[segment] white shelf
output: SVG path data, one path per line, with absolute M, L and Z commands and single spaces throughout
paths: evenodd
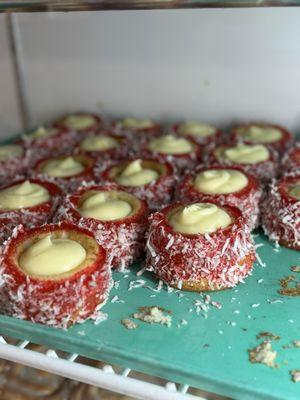
M 45 349 L 44 353 L 28 349 L 29 341 L 20 341 L 16 345 L 8 344 L 8 339 L 0 335 L 0 358 L 22 364 L 74 380 L 133 397 L 137 399 L 148 400 L 206 400 L 205 398 L 189 394 L 190 387 L 187 385 L 179 385 L 172 382 L 167 382 L 164 387 L 157 384 L 150 383 L 145 380 L 137 379 L 129 376 L 133 371 L 127 367 L 120 370 L 122 372 L 116 372 L 113 366 L 109 365 L 105 365 L 101 368 L 85 365 L 78 360 L 78 354 L 65 353 L 63 357 L 56 351 L 52 349 Z

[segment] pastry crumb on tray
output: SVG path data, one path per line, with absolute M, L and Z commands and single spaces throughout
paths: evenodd
M 300 370 L 292 370 L 290 371 L 291 377 L 293 382 L 297 383 L 300 382 Z
M 160 307 L 154 306 L 147 306 L 145 307 L 141 307 L 139 308 L 139 312 L 133 314 L 133 317 L 140 320 L 150 324 L 158 324 L 165 325 L 168 327 L 170 327 L 172 323 L 172 317 L 169 315 L 165 315 L 164 312 L 168 312 L 168 311 Z
M 272 349 L 272 345 L 270 341 L 266 340 L 256 347 L 253 348 L 248 351 L 249 353 L 249 359 L 251 363 L 260 363 L 265 365 L 271 368 L 274 368 L 278 366 L 275 364 L 275 360 L 277 356 L 277 352 Z
M 135 323 L 135 322 L 128 318 L 125 318 L 121 320 L 121 322 L 124 327 L 129 330 L 133 330 L 138 328 L 138 324 Z

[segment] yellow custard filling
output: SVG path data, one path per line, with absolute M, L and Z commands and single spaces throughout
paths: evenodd
M 171 135 L 167 135 L 154 139 L 149 142 L 148 147 L 151 151 L 158 153 L 165 154 L 187 154 L 193 151 L 194 147 L 192 143 L 185 138 L 181 138 Z
M 115 148 L 117 148 L 120 144 L 118 140 L 112 137 L 103 135 L 101 136 L 93 136 L 85 138 L 80 144 L 80 148 L 86 151 L 103 151 Z
M 39 127 L 39 128 L 28 133 L 28 137 L 29 136 L 32 138 L 39 138 L 51 136 L 55 135 L 58 131 L 57 129 L 53 128 L 47 128 L 43 126 Z
M 82 216 L 85 217 L 97 219 L 103 221 L 112 221 L 124 218 L 130 215 L 133 210 L 131 204 L 123 198 L 119 198 L 116 196 L 111 196 L 109 192 L 104 192 L 99 191 L 94 193 L 85 200 L 81 205 L 79 209 Z
M 154 125 L 153 121 L 149 119 L 139 119 L 129 118 L 125 118 L 119 123 L 121 124 L 123 128 L 134 129 L 145 129 L 153 127 Z
M 61 238 L 52 238 L 50 234 L 30 245 L 19 257 L 19 267 L 25 272 L 32 275 L 49 276 L 65 273 L 77 268 L 86 258 L 86 250 L 81 244 L 73 240 Z
M 253 143 L 271 143 L 280 140 L 282 137 L 282 133 L 280 129 L 271 126 L 263 125 L 252 125 L 248 126 L 244 126 L 237 129 L 237 134 L 243 138 L 243 139 Z
M 31 207 L 47 202 L 50 198 L 49 192 L 42 186 L 38 184 L 32 183 L 29 181 L 25 181 L 25 182 L 18 184 L 12 186 L 7 188 L 0 191 L 0 210 L 13 210 Z
M 206 124 L 194 121 L 186 121 L 186 122 L 179 125 L 177 132 L 181 135 L 189 135 L 203 137 L 207 137 L 211 136 L 215 134 L 217 130 L 215 127 L 208 124 Z
M 159 178 L 159 174 L 156 170 L 149 168 L 144 168 L 142 165 L 142 159 L 131 161 L 116 178 L 116 182 L 124 186 L 132 186 L 136 187 L 148 184 L 153 181 L 157 180 Z
M 91 115 L 86 114 L 82 114 L 78 115 L 70 115 L 63 119 L 63 124 L 67 127 L 71 129 L 78 130 L 86 129 L 91 127 L 93 126 L 95 122 L 95 118 Z
M 289 195 L 290 195 L 294 197 L 298 200 L 300 200 L 300 184 L 296 185 L 295 185 L 290 188 L 289 189 L 288 191 Z
M 23 156 L 24 152 L 23 148 L 21 146 L 17 145 L 2 145 L 4 146 L 0 146 L 0 161 L 5 161 L 11 158 L 19 157 Z
M 196 175 L 194 183 L 199 192 L 207 194 L 226 194 L 236 192 L 241 190 L 246 187 L 248 183 L 248 179 L 245 174 L 239 171 L 234 170 L 218 169 L 213 170 L 209 170 L 201 172 Z
M 178 208 L 171 212 L 168 218 L 169 223 L 176 232 L 186 234 L 199 234 L 212 233 L 221 228 L 225 228 L 231 224 L 232 220 L 229 214 L 224 209 L 220 208 L 213 204 L 207 203 L 196 203 Z
M 83 164 L 76 160 L 74 157 L 70 156 L 70 157 L 54 159 L 48 161 L 41 167 L 41 172 L 53 177 L 59 177 L 63 178 L 77 175 L 84 171 L 85 168 Z
M 233 163 L 242 164 L 254 164 L 268 160 L 269 156 L 269 150 L 263 145 L 251 145 L 239 144 L 233 147 L 225 148 L 225 149 L 221 147 L 215 150 L 216 157 L 220 160 L 224 159 L 229 161 Z

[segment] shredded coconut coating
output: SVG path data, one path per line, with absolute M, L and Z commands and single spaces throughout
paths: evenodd
M 136 196 L 140 199 L 145 200 L 149 206 L 151 210 L 158 210 L 170 203 L 173 198 L 174 189 L 176 185 L 178 180 L 178 176 L 175 172 L 171 164 L 165 162 L 161 163 L 165 166 L 167 172 L 166 175 L 162 176 L 158 179 L 145 185 L 136 187 L 130 186 L 126 186 L 118 185 L 119 189 L 127 192 L 132 194 Z M 97 171 L 96 175 L 100 177 L 100 181 L 104 183 L 109 185 L 114 184 L 114 180 L 109 176 L 109 172 L 111 168 L 117 165 L 117 163 L 111 163 L 106 169 L 98 170 Z
M 58 186 L 46 180 L 39 179 L 35 179 L 30 181 L 45 187 L 51 195 L 51 199 L 39 205 L 33 207 L 23 208 L 18 210 L 0 211 L 0 244 L 1 244 L 10 237 L 13 230 L 16 226 L 21 225 L 27 228 L 31 228 L 43 225 L 52 221 L 52 218 L 58 206 L 62 196 L 62 191 Z M 8 185 L 10 186 L 21 183 L 25 179 L 16 179 Z M 8 186 L 0 188 L 3 189 Z
M 263 184 L 267 184 L 274 178 L 277 176 L 278 159 L 278 155 L 273 149 L 269 149 L 270 155 L 269 159 L 265 161 L 254 164 L 235 164 L 228 160 L 224 159 L 220 160 L 215 156 L 214 151 L 218 146 L 214 145 L 206 155 L 204 161 L 205 165 L 209 166 L 214 165 L 218 165 L 226 167 L 236 167 L 253 176 L 257 179 Z
M 300 182 L 300 175 L 296 174 L 290 174 L 277 181 L 273 180 L 269 188 L 269 190 L 261 206 L 263 230 L 268 237 L 277 244 L 279 244 L 296 249 L 300 249 L 300 201 L 289 196 L 285 193 L 284 189 L 293 182 Z
M 0 258 L 1 271 L 0 294 L 0 311 L 14 317 L 65 329 L 75 323 L 82 323 L 88 318 L 96 320 L 101 316 L 100 308 L 104 305 L 107 300 L 109 291 L 112 285 L 110 269 L 105 259 L 105 252 L 101 247 L 94 263 L 68 278 L 58 280 L 38 279 L 25 274 L 11 261 L 11 254 L 14 254 L 15 247 L 25 236 L 30 231 L 26 231 L 23 226 L 19 226 L 14 231 L 11 237 L 4 245 Z M 64 230 L 75 229 L 92 237 L 93 234 L 64 221 L 61 225 L 49 225 L 40 229 L 49 232 L 62 226 Z
M 224 167 L 216 166 L 206 167 L 201 166 L 193 173 L 186 176 L 181 182 L 175 192 L 177 195 L 177 200 L 182 201 L 191 201 L 216 202 L 222 205 L 227 205 L 239 208 L 246 219 L 251 230 L 252 230 L 258 227 L 260 220 L 260 203 L 262 196 L 262 189 L 258 181 L 248 173 L 244 172 L 248 179 L 248 185 L 240 191 L 227 194 L 207 194 L 199 192 L 193 184 L 196 175 L 200 172 L 212 169 L 219 169 Z M 234 168 L 233 169 L 242 171 L 240 168 Z
M 234 218 L 234 223 L 225 229 L 219 229 L 212 234 L 198 235 L 185 235 L 175 232 L 167 222 L 167 214 L 181 203 L 176 203 L 149 216 L 150 224 L 147 243 L 146 265 L 148 269 L 153 271 L 157 276 L 167 284 L 181 289 L 184 283 L 200 282 L 205 281 L 207 285 L 206 290 L 213 290 L 233 287 L 244 280 L 246 276 L 250 274 L 255 260 L 255 250 L 249 227 L 238 209 L 226 206 L 225 208 Z
M 32 154 L 32 150 L 24 150 L 24 155 L 21 157 L 15 157 L 4 161 L 0 161 L 0 185 L 8 184 L 17 176 L 25 175 L 27 173 L 28 169 L 31 165 Z M 21 143 L 16 143 L 19 145 Z
M 124 190 L 117 185 L 112 184 L 104 186 L 92 184 L 81 188 L 72 195 L 67 196 L 64 202 L 57 212 L 55 219 L 57 221 L 66 219 L 73 222 L 80 227 L 92 231 L 98 243 L 104 247 L 107 251 L 108 262 L 113 268 L 117 268 L 122 271 L 136 261 L 142 258 L 145 246 L 145 236 L 148 225 L 148 207 L 145 201 L 141 201 L 141 206 L 135 215 L 116 221 L 101 221 L 91 218 L 82 217 L 77 208 L 80 199 L 83 194 L 88 191 L 93 190 L 109 191 L 110 190 Z
M 59 155 L 71 154 L 75 146 L 79 139 L 78 133 L 60 127 L 57 134 L 51 136 L 39 137 L 38 138 L 30 137 L 30 135 L 23 135 L 22 140 L 24 147 L 30 151 L 31 155 L 30 159 L 30 163 L 32 166 L 36 164 L 37 161 L 43 158 L 61 156 Z
M 285 173 L 294 172 L 299 172 L 300 174 L 300 142 L 296 142 L 285 154 L 282 159 L 281 163 L 282 171 L 285 175 Z

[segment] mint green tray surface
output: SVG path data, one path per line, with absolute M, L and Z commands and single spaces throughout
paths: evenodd
M 153 289 L 157 288 L 157 280 L 149 273 L 144 273 L 140 278 L 135 275 L 141 266 L 133 266 L 128 273 L 114 273 L 114 279 L 120 282 L 119 288 L 111 291 L 109 302 L 103 308 L 103 312 L 108 313 L 108 319 L 97 326 L 90 321 L 81 325 L 77 325 L 65 331 L 27 322 L 0 315 L 0 332 L 20 339 L 24 339 L 56 349 L 77 353 L 81 355 L 130 368 L 178 382 L 183 383 L 241 400 L 248 399 L 254 400 L 265 399 L 300 400 L 300 383 L 293 383 L 288 372 L 293 369 L 300 369 L 300 349 L 285 349 L 281 347 L 300 337 L 300 316 L 299 297 L 283 297 L 278 292 L 280 278 L 293 274 L 289 269 L 293 265 L 299 265 L 299 252 L 281 248 L 277 251 L 261 233 L 256 238 L 256 242 L 263 244 L 257 251 L 267 267 L 263 267 L 256 263 L 253 275 L 235 289 L 211 293 L 212 300 L 222 303 L 222 309 L 210 306 L 206 318 L 196 312 L 195 301 L 203 299 L 201 294 L 175 291 L 169 294 L 165 285 L 159 293 L 145 287 L 136 288 L 128 291 L 129 282 L 139 279 L 146 280 L 146 285 Z M 256 335 L 264 330 L 281 336 L 281 340 L 272 342 L 273 347 L 278 351 L 277 361 L 281 366 L 273 370 L 261 364 L 253 364 L 249 362 L 247 349 L 257 346 L 262 340 L 256 340 Z M 142 306 L 159 306 L 172 311 L 172 326 L 151 325 L 138 321 L 138 330 L 127 330 L 119 321 L 133 314 Z M 110 302 L 116 296 L 125 302 Z M 180 324 L 183 319 L 187 321 L 186 325 Z

